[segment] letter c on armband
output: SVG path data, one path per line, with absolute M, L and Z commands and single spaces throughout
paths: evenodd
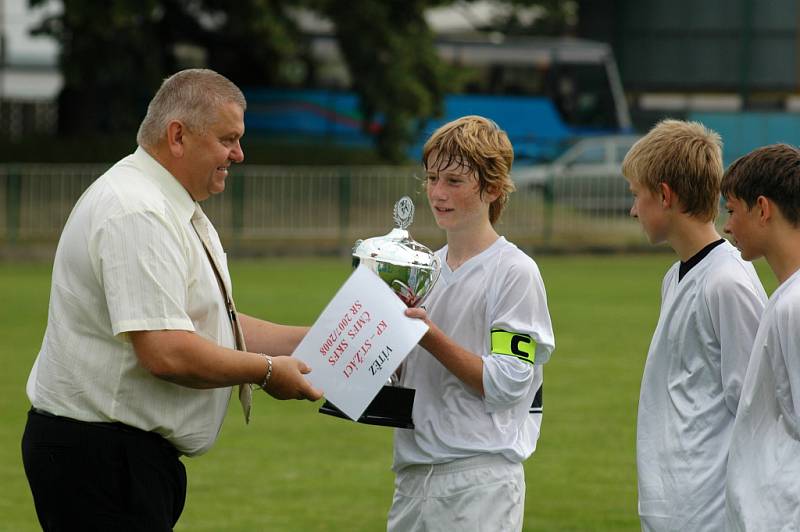
M 533 364 L 534 360 L 536 344 L 532 339 L 530 335 L 506 331 L 501 329 L 491 329 L 491 350 L 492 354 L 511 356 L 523 361 Z

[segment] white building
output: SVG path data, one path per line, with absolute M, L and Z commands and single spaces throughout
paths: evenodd
M 0 0 L 0 100 L 40 100 L 52 101 L 57 95 L 62 85 L 62 78 L 57 66 L 58 46 L 54 39 L 44 36 L 31 36 L 30 31 L 48 14 L 61 7 L 60 2 L 52 2 L 40 9 L 30 10 L 27 0 Z

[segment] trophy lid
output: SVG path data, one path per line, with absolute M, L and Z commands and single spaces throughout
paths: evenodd
M 412 201 L 405 195 L 394 205 L 394 219 L 396 226 L 392 231 L 385 235 L 357 241 L 353 250 L 353 256 L 359 259 L 369 259 L 398 266 L 414 266 L 418 268 L 438 269 L 434 253 L 427 247 L 413 240 L 408 233 L 407 228 L 413 220 L 414 208 Z

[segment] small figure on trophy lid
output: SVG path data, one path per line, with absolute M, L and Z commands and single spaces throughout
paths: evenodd
M 407 196 L 403 196 L 395 203 L 394 208 L 393 215 L 396 227 L 405 230 L 410 226 L 413 221 L 414 213 L 415 211 L 413 201 Z

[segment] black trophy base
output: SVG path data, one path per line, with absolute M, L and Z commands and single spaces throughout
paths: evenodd
M 413 429 L 412 411 L 415 393 L 415 389 L 384 385 L 357 422 L 361 423 L 400 428 Z M 345 419 L 351 419 L 330 402 L 326 401 L 320 408 L 318 412 Z

